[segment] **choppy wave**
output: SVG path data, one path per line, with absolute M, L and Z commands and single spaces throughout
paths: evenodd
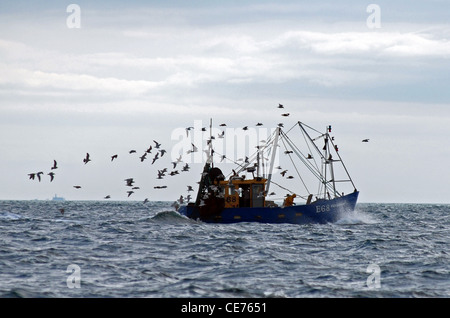
M 248 223 L 226 224 L 208 224 L 188 219 L 174 211 L 169 203 L 85 202 L 64 202 L 65 214 L 61 215 L 56 204 L 49 202 L 0 201 L 0 297 L 232 297 L 450 297 L 450 255 L 449 251 L 450 205 L 359 204 L 355 212 L 332 224 L 311 224 L 305 225 Z M 67 271 L 69 265 L 77 265 L 80 269 L 80 288 L 69 288 L 66 281 L 72 273 Z M 371 288 L 367 282 L 373 268 L 379 268 L 380 287 Z

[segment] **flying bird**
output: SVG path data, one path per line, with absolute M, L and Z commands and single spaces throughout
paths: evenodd
M 284 107 L 281 103 L 280 105 L 279 103 L 278 108 L 284 108 Z
M 146 151 L 140 158 L 141 162 L 142 162 L 146 159 L 147 153 Z
M 108 195 L 103 198 L 105 199 L 110 199 L 110 195 Z
M 134 191 L 127 191 L 128 195 L 129 198 L 131 195 L 132 193 L 133 195 Z
M 82 187 L 78 185 L 75 186 L 73 186 L 74 188 L 79 189 Z
M 50 176 L 50 181 L 51 183 L 54 179 L 54 177 L 55 173 L 51 172 L 47 174 Z
M 43 174 L 43 172 L 39 172 L 36 174 L 40 183 L 41 180 L 41 174 Z
M 135 182 L 133 178 L 128 178 L 124 180 L 124 182 L 125 180 L 127 184 L 126 185 L 131 187 L 131 185 L 132 187 L 134 182 Z
M 193 152 L 197 152 L 198 150 L 198 148 L 192 143 L 191 142 L 192 148 L 193 146 L 192 151 L 190 148 L 187 152 L 187 154 L 189 154 Z
M 158 151 L 153 159 L 152 163 L 153 165 L 158 158 L 159 160 L 159 153 Z
M 187 138 L 189 135 L 189 131 L 195 127 L 187 127 L 186 129 L 185 127 Z
M 161 143 L 156 142 L 158 141 L 153 140 L 155 144 L 155 148 L 158 149 L 160 148 L 161 144 Z
M 34 180 L 36 175 L 36 173 L 30 173 L 29 175 L 28 173 L 29 179 L 30 179 Z
M 86 153 L 86 156 L 83 160 L 83 161 L 86 165 L 89 161 L 91 161 L 89 153 Z
M 256 125 L 257 126 L 262 126 L 263 124 L 258 122 Z
M 191 185 L 190 187 L 188 184 L 187 188 L 188 187 L 187 191 L 190 192 L 190 191 L 194 191 Z
M 280 174 L 284 177 L 288 170 L 283 170 L 285 171 L 280 172 Z
M 129 154 L 136 153 L 136 150 L 131 150 L 130 149 Z
M 248 126 L 246 126 L 241 129 L 245 130 L 248 130 Z
M 115 159 L 117 159 L 118 155 L 116 154 L 112 156 L 111 157 L 111 162 Z
M 369 139 L 363 139 L 362 142 L 369 142 Z
M 282 114 L 282 116 L 287 117 L 291 114 L 289 113 L 286 113 Z
M 228 126 L 224 123 L 223 123 L 218 126 L 223 127 Z
M 54 163 L 52 167 L 51 166 L 51 170 L 59 168 L 57 166 L 57 162 L 58 161 L 54 160 Z

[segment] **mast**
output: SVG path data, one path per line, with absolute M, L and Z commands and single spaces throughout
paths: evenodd
M 266 193 L 269 193 L 269 189 L 270 187 L 273 169 L 278 142 L 280 131 L 280 127 L 277 127 L 276 129 L 274 142 L 273 143 L 273 147 L 271 161 L 270 168 L 268 176 L 266 191 Z
M 213 141 L 212 132 L 212 118 L 210 118 L 210 134 L 209 151 L 210 157 L 209 157 L 211 164 L 212 167 L 214 167 L 213 159 L 213 155 L 214 151 L 212 145 L 212 139 Z

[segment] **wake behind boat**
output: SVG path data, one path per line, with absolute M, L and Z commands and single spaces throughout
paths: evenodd
M 242 164 L 237 163 L 236 169 L 232 169 L 232 173 L 226 177 L 219 168 L 214 167 L 213 155 L 216 154 L 210 141 L 208 159 L 204 167 L 195 202 L 179 207 L 178 212 L 190 218 L 208 222 L 224 223 L 245 222 L 280 223 L 291 223 L 298 224 L 335 222 L 348 213 L 354 211 L 359 194 L 343 162 L 333 136 L 331 136 L 331 126 L 327 126 L 323 133 L 299 121 L 286 132 L 278 126 L 265 144 L 258 146 L 257 151 Z M 278 166 L 282 171 L 274 173 L 275 162 L 282 149 L 293 167 L 288 170 Z M 277 204 L 274 200 L 269 199 L 276 194 L 270 191 L 275 186 L 287 193 L 282 203 Z M 290 185 L 287 180 L 297 178 L 304 189 L 289 189 Z M 303 148 L 289 136 L 295 132 L 305 144 Z M 273 180 L 275 176 L 281 177 L 285 184 L 281 185 Z M 346 188 L 347 194 L 338 189 L 338 184 Z M 295 177 L 290 174 L 286 176 L 288 171 L 295 172 Z M 307 184 L 315 180 L 315 186 Z

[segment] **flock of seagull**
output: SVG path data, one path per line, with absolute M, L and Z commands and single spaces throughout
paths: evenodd
M 155 162 L 163 157 L 167 151 L 161 148 L 162 144 L 153 139 L 154 146 L 150 145 L 139 158 L 141 162 L 145 161 L 148 155 L 152 153 L 152 150 L 157 150 L 151 162 L 152 166 Z M 156 179 L 162 179 L 167 175 L 174 176 L 180 174 L 178 170 L 175 170 L 178 164 L 182 164 L 182 154 L 173 163 L 172 161 L 173 168 L 170 173 L 167 168 L 165 168 L 158 170 Z M 140 189 L 139 187 L 134 185 L 135 181 L 133 177 L 125 179 L 126 185 L 131 190 L 125 191 L 129 197 L 136 192 L 134 190 Z M 54 160 L 49 173 L 46 174 L 50 177 L 50 183 L 55 179 L 55 174 L 54 170 L 58 169 L 58 164 L 56 160 Z M 29 180 L 37 180 L 41 182 L 43 171 L 33 172 L 28 174 Z M 185 199 L 182 194 L 177 201 L 182 204 L 186 199 L 188 203 L 192 197 L 188 194 Z M 85 165 L 92 161 L 88 152 L 82 161 Z M 198 151 L 198 147 L 191 143 L 192 148 L 187 151 L 187 154 Z M 181 172 L 189 171 L 190 167 L 186 162 L 181 169 Z M 111 155 L 111 162 L 118 159 L 118 154 Z M 165 189 L 168 187 L 163 185 L 164 186 L 154 186 L 154 189 Z M 187 136 L 194 127 L 187 127 L 186 130 Z M 218 138 L 223 138 L 226 131 L 222 131 L 218 136 Z M 188 185 L 187 190 L 188 193 L 194 191 L 192 187 Z M 281 117 L 288 117 L 291 113 L 282 113 Z M 284 109 L 283 104 L 278 104 L 277 109 Z M 280 174 L 284 177 L 288 170 L 283 170 Z M 211 135 L 211 139 L 207 141 L 208 145 L 215 138 Z M 129 154 L 138 153 L 134 149 L 129 151 Z M 78 189 L 83 188 L 79 185 L 74 185 L 73 188 Z M 111 195 L 106 195 L 103 199 L 110 199 Z M 262 126 L 262 123 L 258 122 L 255 126 Z M 242 130 L 248 130 L 248 126 L 244 126 Z M 362 142 L 368 142 L 370 139 L 363 139 Z M 283 128 L 283 123 L 279 123 L 278 126 Z M 219 125 L 221 127 L 227 126 L 224 123 Z M 227 157 L 223 156 L 222 155 L 221 162 Z M 201 131 L 205 131 L 207 130 L 204 126 Z M 148 202 L 148 198 L 145 198 L 144 203 Z M 288 176 L 287 179 L 292 179 L 292 176 Z M 248 157 L 244 160 L 248 163 Z M 281 166 L 276 168 L 281 169 Z
M 152 160 L 152 165 L 159 159 L 160 159 L 168 152 L 160 147 L 162 144 L 154 140 L 152 141 L 156 144 L 148 146 L 143 155 L 139 157 L 140 161 L 142 162 L 147 159 L 147 155 L 152 153 L 152 150 L 157 150 Z M 175 170 L 178 164 L 182 162 L 182 155 L 176 159 L 176 161 L 172 162 L 173 170 L 169 172 L 167 167 L 157 171 L 157 179 L 162 179 L 167 175 L 174 176 L 180 174 L 179 170 Z M 141 188 L 134 185 L 135 181 L 134 178 L 128 178 L 124 180 L 127 187 L 130 187 L 130 190 L 126 191 L 128 197 L 130 197 L 135 191 Z M 38 172 L 33 172 L 28 174 L 29 179 L 41 182 L 44 173 L 42 170 Z M 50 176 L 50 183 L 55 179 L 55 174 L 54 170 L 59 168 L 56 160 L 53 160 L 53 165 L 50 169 L 51 171 L 46 174 Z M 86 156 L 81 160 L 85 165 L 92 161 L 89 153 L 86 153 Z M 189 171 L 190 167 L 188 163 L 185 163 L 180 170 L 183 172 Z M 154 186 L 154 189 L 166 189 L 168 186 L 163 185 L 161 186 Z M 118 159 L 118 154 L 111 155 L 111 162 Z M 192 186 L 187 186 L 187 192 L 194 191 Z M 79 190 L 83 187 L 79 185 L 75 185 L 72 187 Z M 129 151 L 129 154 L 137 153 L 135 149 Z M 110 199 L 112 195 L 106 195 L 103 199 Z M 189 194 L 186 198 L 188 202 L 192 199 Z M 181 196 L 179 201 L 183 201 L 185 197 Z M 145 198 L 144 203 L 148 203 L 148 198 Z

